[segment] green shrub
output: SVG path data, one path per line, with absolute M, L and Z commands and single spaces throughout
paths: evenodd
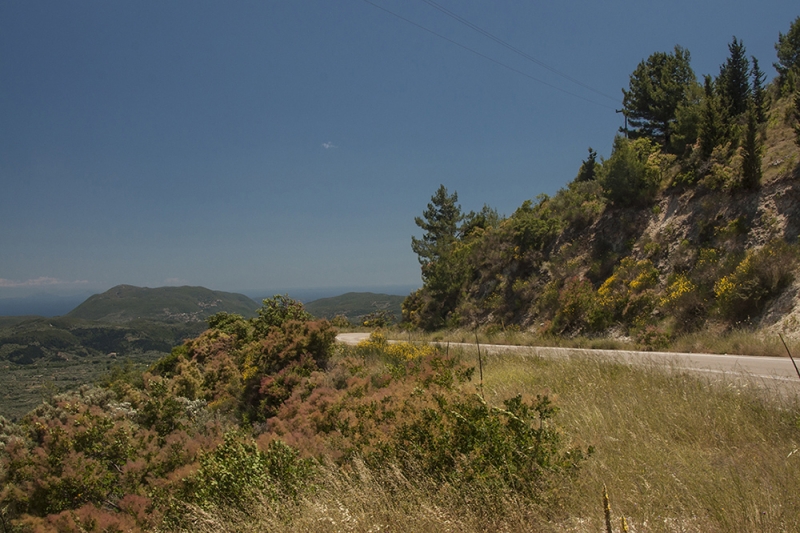
M 588 330 L 593 331 L 602 329 L 606 326 L 606 322 L 599 313 L 597 295 L 589 280 L 573 277 L 566 280 L 558 295 L 557 308 L 547 333 L 558 335 L 566 333 L 576 333 Z
M 181 494 L 188 501 L 205 508 L 220 506 L 245 509 L 262 495 L 273 499 L 282 496 L 296 496 L 303 485 L 312 473 L 312 463 L 308 460 L 301 459 L 297 452 L 279 440 L 272 441 L 265 451 L 258 449 L 256 443 L 237 432 L 229 432 L 224 435 L 223 442 L 212 451 L 204 454 L 200 457 L 200 467 L 196 473 L 185 479 Z
M 585 456 L 579 449 L 564 449 L 563 437 L 550 422 L 557 410 L 546 396 L 539 396 L 527 403 L 519 395 L 504 401 L 504 408 L 490 407 L 479 394 L 450 396 L 436 395 L 436 405 L 423 411 L 417 417 L 399 426 L 393 443 L 398 457 L 409 470 L 421 469 L 422 473 L 435 479 L 456 484 L 477 482 L 485 485 L 512 489 L 535 499 L 541 497 L 544 481 L 551 474 L 574 473 Z
M 541 250 L 548 246 L 561 230 L 559 219 L 553 215 L 547 205 L 549 198 L 545 195 L 540 195 L 538 204 L 534 205 L 527 199 L 514 213 L 508 220 L 507 227 L 510 229 L 513 241 L 520 249 L 522 253 L 528 250 Z
M 364 316 L 362 320 L 362 325 L 366 327 L 375 328 L 384 328 L 396 322 L 396 317 L 391 311 L 385 310 L 381 310 L 377 311 L 374 311 Z
M 557 410 L 545 395 L 531 400 L 514 397 L 502 402 L 503 407 L 490 406 L 469 383 L 476 369 L 465 365 L 458 358 L 437 352 L 407 360 L 392 356 L 391 346 L 372 341 L 371 350 L 385 350 L 383 357 L 367 367 L 360 356 L 339 360 L 341 372 L 335 368 L 329 372 L 345 376 L 336 385 L 323 375 L 314 375 L 303 388 L 309 393 L 295 393 L 268 424 L 278 437 L 303 448 L 305 453 L 337 458 L 342 464 L 359 459 L 376 470 L 395 464 L 408 479 L 429 482 L 461 484 L 474 483 L 488 489 L 501 487 L 531 498 L 542 497 L 550 483 L 559 476 L 575 473 L 584 455 L 581 451 L 567 448 L 562 434 L 552 422 Z
M 645 138 L 640 138 L 632 141 L 618 135 L 615 139 L 611 157 L 603 163 L 600 175 L 600 179 L 605 197 L 617 206 L 626 206 L 646 204 L 653 200 L 658 190 L 661 179 L 662 168 L 660 148 L 657 144 Z

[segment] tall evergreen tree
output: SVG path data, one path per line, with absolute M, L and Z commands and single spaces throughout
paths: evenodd
M 800 70 L 800 16 L 798 16 L 791 25 L 788 34 L 779 33 L 779 38 L 775 46 L 778 62 L 772 64 L 779 73 L 779 80 L 782 87 L 787 82 L 790 71 L 796 71 Z
M 629 132 L 631 138 L 646 137 L 655 140 L 664 146 L 670 146 L 671 125 L 675 122 L 678 106 L 686 100 L 688 91 L 692 84 L 696 84 L 696 77 L 690 66 L 690 54 L 688 50 L 676 45 L 672 53 L 656 52 L 640 63 L 631 75 L 628 90 L 623 90 L 623 108 L 631 128 Z
M 742 169 L 743 179 L 743 187 L 750 189 L 756 189 L 760 185 L 761 177 L 761 144 L 758 138 L 758 127 L 755 110 L 751 107 L 747 113 L 747 124 L 745 132 L 744 141 L 742 145 L 743 153 Z
M 703 105 L 699 136 L 701 152 L 705 158 L 709 157 L 716 146 L 722 143 L 726 135 L 725 122 L 718 101 L 714 87 L 714 83 L 710 75 L 706 75 L 704 81 L 704 91 L 705 95 Z
M 423 268 L 423 280 L 425 277 L 426 267 L 448 255 L 457 238 L 459 225 L 463 218 L 461 207 L 457 204 L 458 196 L 455 191 L 450 195 L 444 185 L 440 185 L 424 212 L 422 217 L 415 217 L 415 224 L 425 231 L 422 240 L 412 236 L 412 250 L 418 255 L 418 259 Z
M 728 45 L 730 55 L 726 61 L 721 67 L 717 82 L 717 88 L 721 96 L 729 117 L 732 119 L 745 113 L 748 109 L 751 95 L 750 79 L 750 66 L 743 43 L 734 36 L 732 43 Z
M 460 234 L 460 224 L 464 217 L 458 202 L 457 192 L 450 195 L 444 186 L 440 185 L 421 217 L 415 217 L 415 224 L 425 231 L 422 240 L 412 236 L 412 249 L 418 255 L 423 283 L 423 287 L 410 295 L 403 303 L 403 316 L 412 323 L 427 329 L 436 329 L 444 326 L 457 305 L 461 287 L 466 271 L 463 264 L 457 260 L 454 253 Z
M 766 121 L 766 117 L 764 83 L 766 77 L 764 73 L 760 70 L 757 58 L 755 56 L 751 56 L 752 67 L 751 71 L 752 79 L 752 100 L 756 115 L 757 122 L 760 124 Z

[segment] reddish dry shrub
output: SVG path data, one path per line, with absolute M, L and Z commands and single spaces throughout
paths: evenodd
M 99 508 L 91 504 L 86 504 L 73 510 L 67 510 L 42 518 L 29 515 L 18 522 L 23 530 L 35 533 L 71 533 L 75 532 L 98 533 L 118 533 L 138 531 L 142 531 L 149 522 L 137 522 L 135 518 L 125 513 L 120 513 L 113 510 Z
M 391 437 L 399 427 L 435 405 L 435 397 L 464 394 L 457 387 L 469 380 L 472 370 L 455 358 L 436 354 L 370 373 L 355 359 L 342 359 L 326 373 L 314 373 L 298 386 L 268 422 L 269 432 L 309 455 L 331 457 L 342 462 L 355 456 L 372 457 L 379 463 L 382 457 L 394 453 Z

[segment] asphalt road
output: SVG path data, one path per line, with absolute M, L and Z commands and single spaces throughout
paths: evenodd
M 517 353 L 523 355 L 554 358 L 576 356 L 600 357 L 613 361 L 618 361 L 633 364 L 653 364 L 676 370 L 709 374 L 713 375 L 746 378 L 767 386 L 773 386 L 800 393 L 800 379 L 789 357 L 761 357 L 741 355 L 728 355 L 665 352 L 646 352 L 636 351 L 540 347 L 481 344 L 481 349 L 485 353 Z M 344 333 L 337 336 L 337 340 L 346 344 L 354 345 L 369 337 L 369 333 Z M 475 344 L 449 343 L 454 346 L 475 349 Z M 797 355 L 794 360 L 800 365 Z

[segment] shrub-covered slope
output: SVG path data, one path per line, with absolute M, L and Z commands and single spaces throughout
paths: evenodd
M 554 196 L 524 202 L 511 216 L 502 217 L 490 208 L 463 214 L 456 194 L 441 186 L 416 222 L 424 232 L 421 239 L 412 238 L 412 249 L 419 255 L 424 286 L 404 300 L 403 319 L 426 330 L 456 326 L 520 327 L 552 335 L 617 334 L 636 336 L 650 347 L 665 343 L 669 336 L 705 327 L 771 327 L 790 332 L 796 330 L 798 307 L 795 279 L 800 228 L 800 99 L 794 74 L 781 77 L 765 88 L 755 59 L 747 60 L 742 43 L 735 39 L 717 77 L 707 76 L 703 88 L 691 70 L 688 51 L 677 47 L 673 53 L 654 53 L 635 70 L 624 101 L 631 128 L 616 137 L 610 158 L 602 160 L 591 149 L 576 178 Z M 744 77 L 745 85 L 733 87 L 730 76 Z M 793 24 L 800 32 L 800 17 Z

